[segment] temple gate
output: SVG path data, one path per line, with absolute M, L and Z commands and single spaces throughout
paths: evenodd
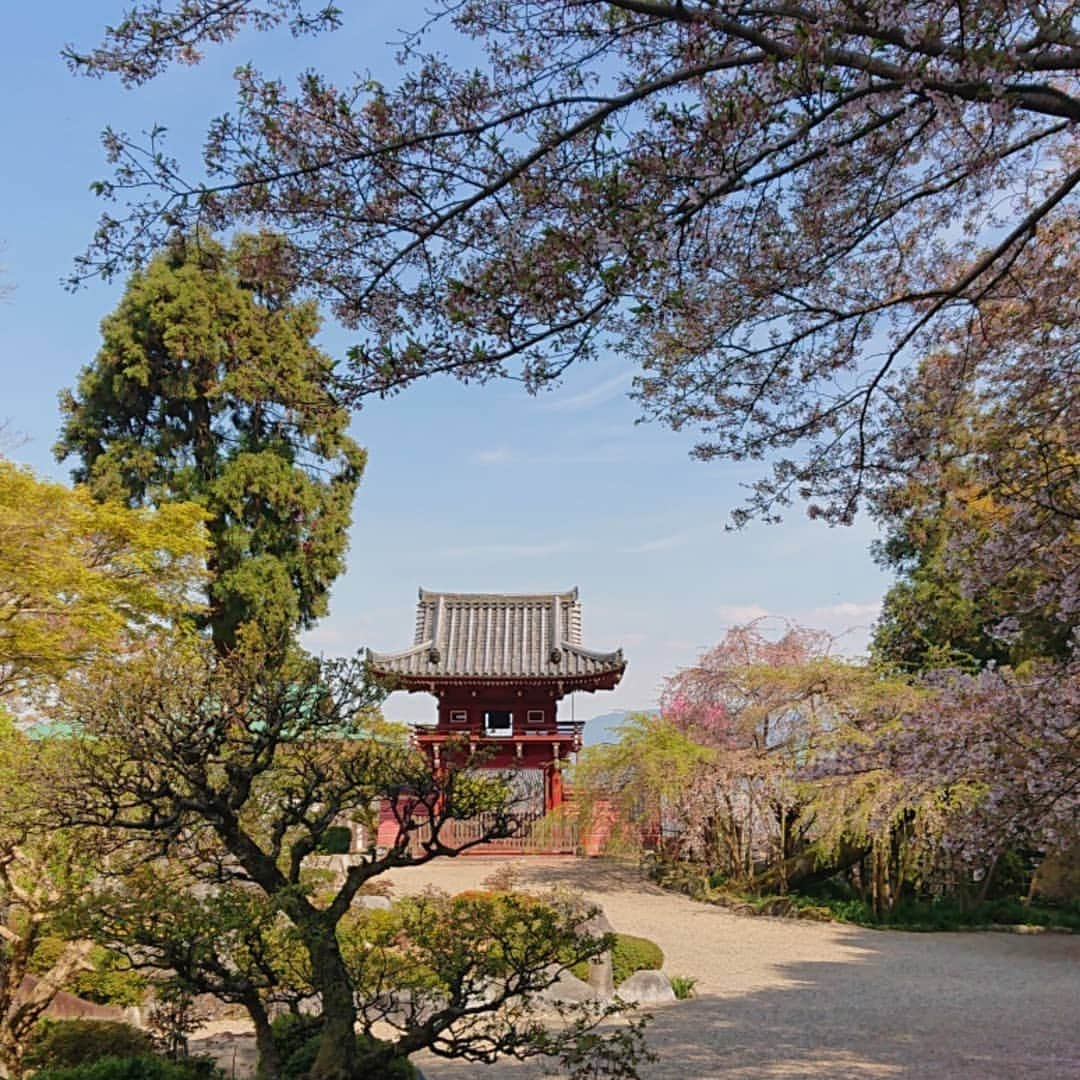
M 374 673 L 401 689 L 432 694 L 438 702 L 435 727 L 415 729 L 414 738 L 438 769 L 444 744 L 465 745 L 476 754 L 478 768 L 510 770 L 522 816 L 535 820 L 562 805 L 566 797 L 561 769 L 580 749 L 583 724 L 559 716 L 558 704 L 568 693 L 615 689 L 626 667 L 621 650 L 600 652 L 583 647 L 581 606 L 576 588 L 566 592 L 541 594 L 480 594 L 419 591 L 414 644 L 403 652 L 367 654 Z M 514 850 L 514 844 L 499 840 L 500 850 Z

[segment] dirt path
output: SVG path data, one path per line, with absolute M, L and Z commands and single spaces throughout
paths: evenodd
M 698 978 L 696 999 L 655 1010 L 648 1043 L 661 1059 L 645 1069 L 646 1080 L 785 1080 L 797 1078 L 925 1078 L 929 1080 L 1063 1080 L 1080 1076 L 1080 936 L 995 934 L 919 934 L 870 931 L 830 924 L 742 917 L 659 890 L 631 870 L 599 860 L 553 859 L 510 860 L 469 857 L 396 872 L 391 876 L 399 895 L 433 884 L 452 892 L 476 886 L 499 865 L 513 861 L 527 887 L 562 883 L 577 888 L 603 907 L 617 930 L 653 938 L 664 948 L 666 972 Z M 419 1061 L 430 1080 L 527 1080 L 544 1075 L 536 1065 L 507 1064 L 489 1068 L 424 1058 Z

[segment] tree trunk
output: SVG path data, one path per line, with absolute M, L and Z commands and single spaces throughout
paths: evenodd
M 323 1026 L 320 1048 L 310 1075 L 313 1080 L 354 1080 L 356 1064 L 356 1013 L 351 984 L 341 955 L 333 928 L 320 923 L 312 934 L 309 929 L 307 945 L 312 967 L 312 982 L 321 997 Z
M 281 1064 L 273 1038 L 273 1034 L 268 1015 L 261 1001 L 257 998 L 245 1003 L 254 1026 L 258 1060 L 256 1076 L 260 1080 L 277 1080 L 280 1074 Z
M 18 1080 L 22 1075 L 22 1049 L 7 1032 L 0 1032 L 0 1077 L 4 1080 Z
M 995 872 L 1000 858 L 1000 854 L 995 854 L 986 868 L 983 878 L 979 884 L 976 899 L 977 903 L 982 903 L 986 901 L 992 882 L 993 876 Z
M 825 880 L 857 863 L 870 849 L 868 845 L 847 843 L 843 845 L 827 862 L 820 862 L 820 853 L 813 848 L 788 859 L 756 876 L 751 883 L 756 892 L 774 892 L 780 888 L 783 881 L 789 889 L 794 889 Z

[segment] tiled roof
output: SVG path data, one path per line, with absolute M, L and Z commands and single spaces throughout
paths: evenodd
M 373 668 L 380 673 L 415 678 L 456 679 L 467 678 L 488 679 L 535 678 L 574 679 L 622 672 L 625 665 L 621 650 L 603 653 L 585 649 L 581 643 L 581 607 L 576 587 L 568 592 L 540 594 L 489 594 L 443 593 L 420 589 L 413 648 L 397 653 L 368 653 Z

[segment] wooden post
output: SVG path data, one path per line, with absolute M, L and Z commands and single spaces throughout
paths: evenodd
M 555 809 L 562 805 L 563 799 L 563 783 L 561 769 L 557 760 L 552 769 L 550 785 L 551 793 L 549 810 Z

